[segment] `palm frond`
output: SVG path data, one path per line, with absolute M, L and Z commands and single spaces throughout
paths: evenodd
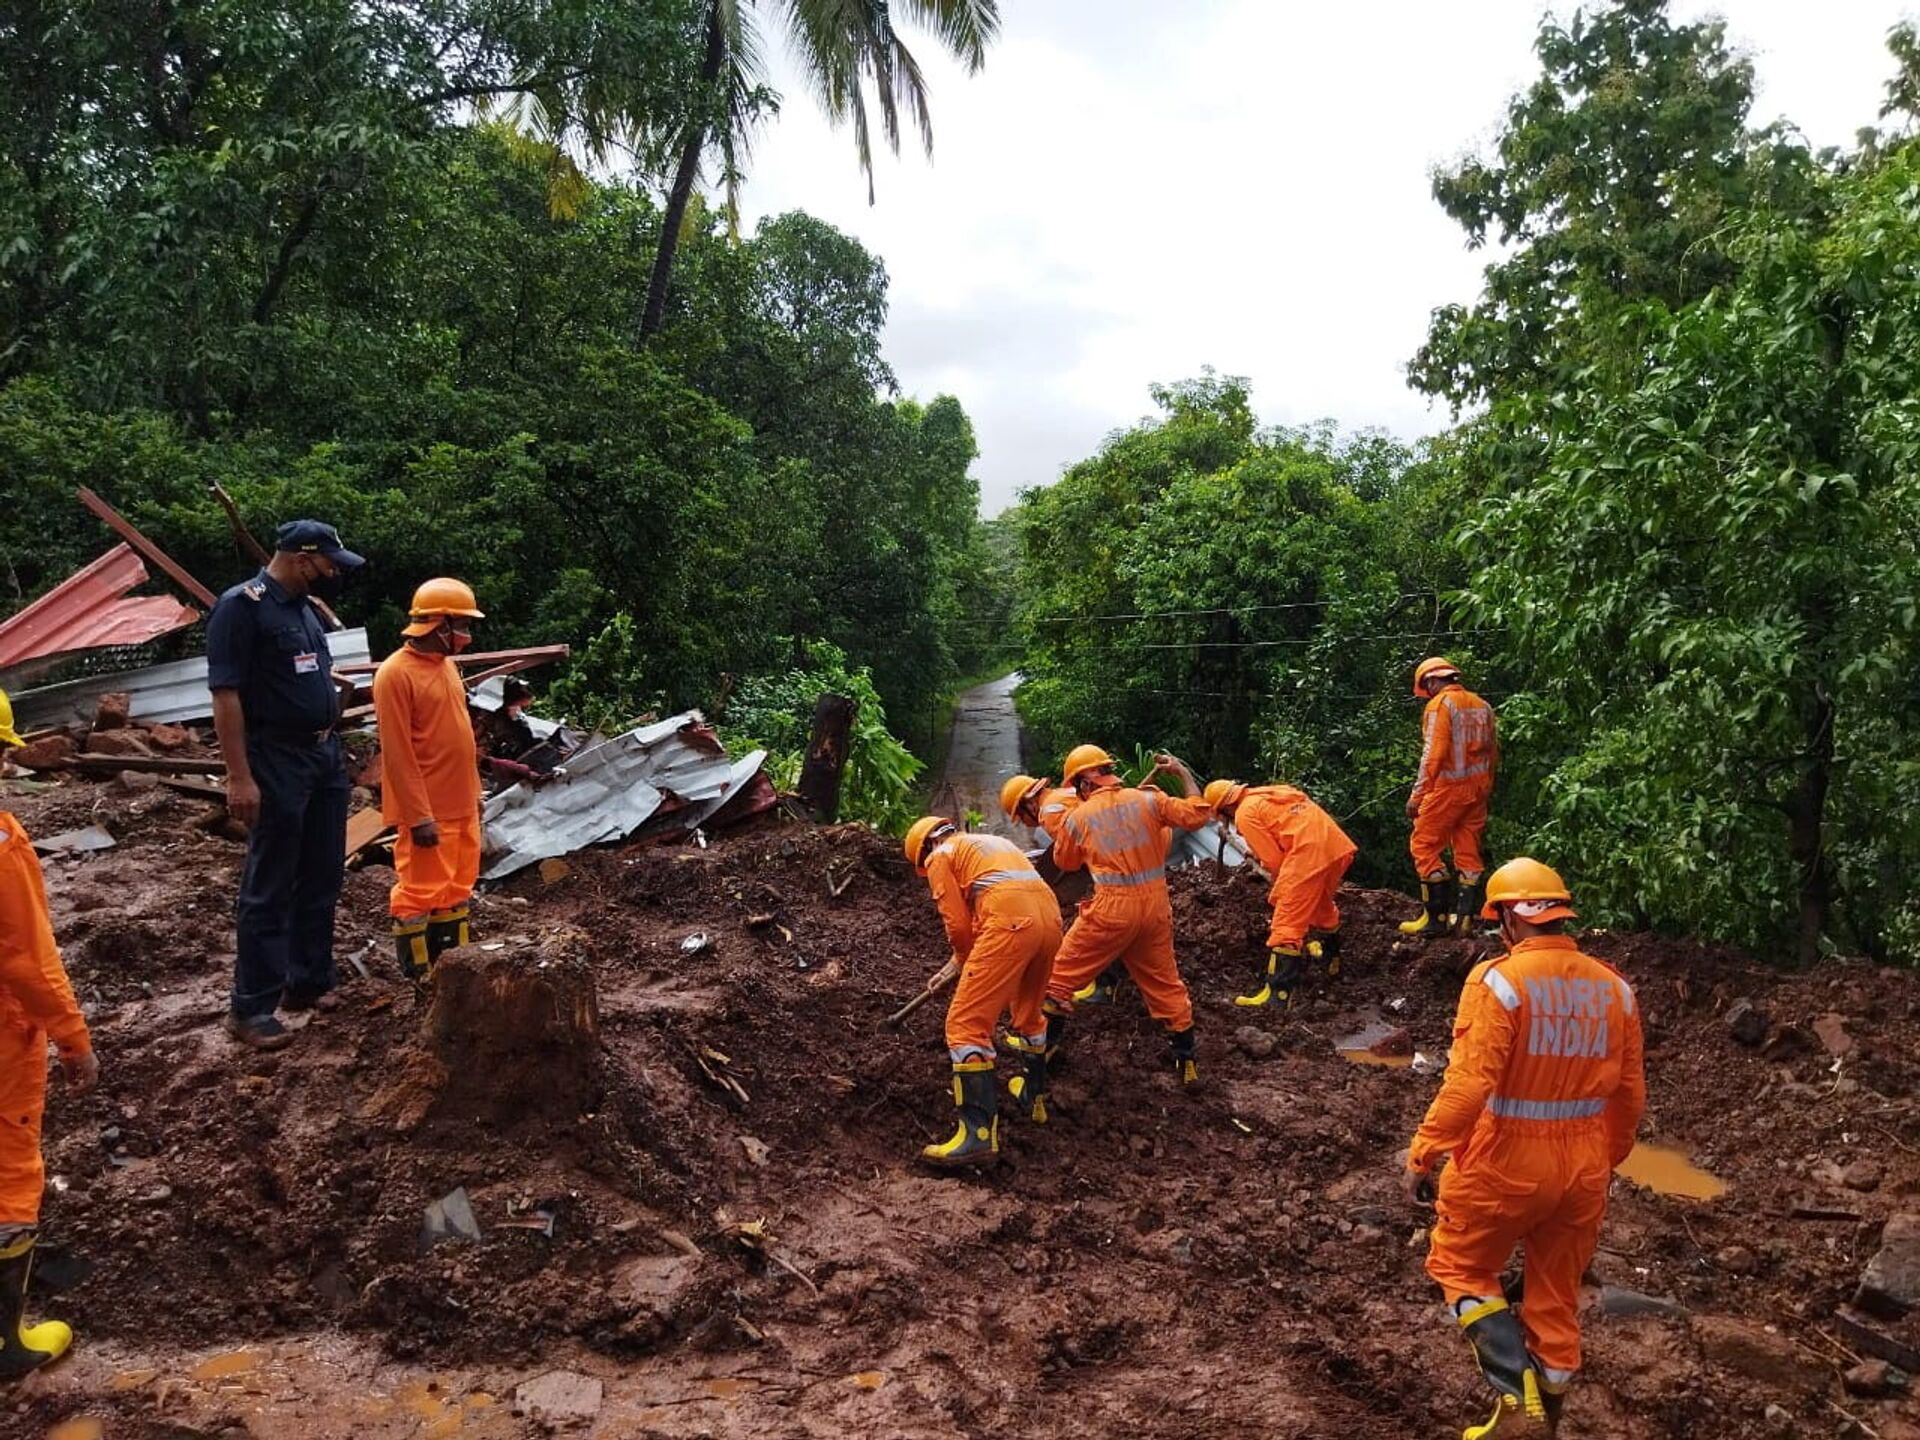
M 998 0 L 894 0 L 894 8 L 916 24 L 936 34 L 947 48 L 974 74 L 984 65 L 987 46 L 998 36 L 1000 25 Z

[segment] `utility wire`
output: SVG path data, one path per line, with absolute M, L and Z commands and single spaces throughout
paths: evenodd
M 1025 623 L 1034 624 L 1125 622 L 1166 618 L 1246 614 L 1319 608 L 1339 603 L 1343 600 L 1365 601 L 1371 598 L 1361 595 L 1308 601 L 1280 602 L 1242 606 L 1112 613 L 1091 615 L 1059 615 L 1033 618 Z M 1404 593 L 1390 598 L 1388 603 L 1397 604 L 1410 600 L 1434 597 L 1442 593 L 1433 589 Z
M 1409 640 L 1432 640 L 1451 637 L 1507 633 L 1503 627 L 1483 629 L 1447 629 L 1385 633 L 1369 635 L 1331 635 L 1248 641 L 1205 641 L 1151 642 L 1138 645 L 1137 649 L 1150 650 L 1229 649 L 1264 648 L 1288 646 L 1309 646 L 1332 642 L 1347 644 L 1372 641 Z

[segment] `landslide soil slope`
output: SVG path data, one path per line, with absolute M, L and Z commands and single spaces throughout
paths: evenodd
M 37 835 L 100 820 L 120 837 L 116 850 L 47 865 L 59 935 L 104 1056 L 99 1093 L 51 1103 L 46 1233 L 98 1267 L 57 1304 L 82 1337 L 76 1357 L 24 1386 L 0 1432 L 38 1435 L 63 1418 L 100 1416 L 110 1436 L 540 1434 L 503 1402 L 516 1383 L 559 1367 L 604 1381 L 598 1417 L 576 1432 L 607 1436 L 1442 1436 L 1482 1408 L 1481 1391 L 1422 1271 L 1425 1215 L 1398 1199 L 1392 1165 L 1438 1082 L 1433 1075 L 1350 1064 L 1334 1043 L 1377 1017 L 1405 1025 L 1421 1053 L 1443 1057 L 1468 942 L 1407 945 L 1391 929 L 1410 905 L 1382 892 L 1347 892 L 1347 974 L 1286 1017 L 1233 1008 L 1265 923 L 1261 888 L 1251 877 L 1177 876 L 1175 932 L 1200 1011 L 1203 1086 L 1182 1094 L 1135 996 L 1078 1020 L 1049 1125 L 1005 1124 L 1006 1162 L 988 1175 L 937 1177 L 913 1156 L 950 1127 L 937 1003 L 893 1033 L 881 1022 L 945 957 L 934 911 L 892 844 L 860 830 L 767 822 L 705 848 L 650 846 L 577 855 L 556 882 L 524 873 L 478 906 L 483 939 L 584 949 L 600 996 L 598 1081 L 555 1118 L 551 1069 L 536 1053 L 483 1078 L 491 1094 L 525 1094 L 525 1108 L 423 1111 L 405 1102 L 423 1011 L 392 975 L 382 936 L 385 869 L 350 875 L 340 939 L 373 970 L 277 1057 L 238 1053 L 220 1032 L 238 846 L 205 831 L 203 801 L 74 782 L 0 796 Z M 1847 1398 L 1827 1317 L 1851 1291 L 1885 1216 L 1920 1205 L 1920 1117 L 1913 1102 L 1920 995 L 1910 977 L 1840 962 L 1788 978 L 1733 952 L 1639 936 L 1591 936 L 1636 981 L 1648 1029 L 1652 1135 L 1684 1146 L 1733 1188 L 1708 1205 L 1617 1185 L 1593 1280 L 1678 1297 L 1693 1318 L 1588 1319 L 1589 1368 L 1564 1436 L 1739 1436 L 1763 1433 L 1769 1403 L 1830 1434 L 1843 1406 L 1885 1436 L 1907 1433 L 1909 1402 Z M 470 1193 L 482 1240 L 419 1251 L 421 1209 L 457 1185 Z M 1767 1055 L 1732 1042 L 1720 1012 L 1749 995 L 1790 1028 Z M 1840 1014 L 1853 1049 L 1838 1060 L 1804 1027 Z M 218 1352 L 245 1348 L 272 1361 L 222 1379 Z M 553 1235 L 501 1223 L 547 1211 Z M 1794 1220 L 1795 1207 L 1850 1213 L 1858 1220 Z

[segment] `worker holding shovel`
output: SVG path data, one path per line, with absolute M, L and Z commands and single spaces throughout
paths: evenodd
M 76 1094 L 92 1089 L 100 1075 L 86 1023 L 77 1003 L 53 937 L 42 871 L 26 833 L 14 816 L 0 810 L 0 1382 L 14 1381 L 66 1352 L 73 1339 L 69 1326 L 57 1320 L 26 1326 L 25 1308 L 45 1179 L 40 1133 L 47 1089 L 49 1040 L 57 1051 L 65 1081 Z M 7 695 L 0 691 L 0 746 L 21 746 Z
M 1213 817 L 1188 766 L 1170 754 L 1156 755 L 1153 773 L 1179 776 L 1186 796 L 1175 798 L 1156 789 L 1128 787 L 1119 780 L 1112 756 L 1096 745 L 1081 745 L 1067 756 L 1062 777 L 1079 796 L 1079 804 L 1066 816 L 1054 849 L 1061 871 L 1087 868 L 1095 885 L 1093 898 L 1084 904 L 1060 949 L 1047 990 L 1047 1054 L 1056 1053 L 1075 1005 L 1087 984 L 1117 960 L 1137 984 L 1150 1014 L 1166 1028 L 1176 1074 L 1184 1085 L 1197 1080 L 1196 1042 L 1191 999 L 1174 956 L 1171 905 L 1165 879 L 1168 844 L 1172 829 L 1199 829 Z
M 1521 857 L 1489 875 L 1483 919 L 1498 920 L 1508 953 L 1474 967 L 1463 988 L 1446 1076 L 1408 1150 L 1402 1179 L 1410 1197 L 1428 1199 L 1440 1160 L 1452 1157 L 1437 1186 L 1437 1215 L 1426 1265 L 1498 1397 L 1490 1421 L 1465 1430 L 1463 1440 L 1556 1428 L 1562 1400 L 1582 1362 L 1578 1291 L 1605 1217 L 1611 1172 L 1629 1154 L 1646 1101 L 1641 1024 L 1632 988 L 1616 970 L 1582 953 L 1564 926 L 1575 914 L 1561 876 L 1537 861 Z M 1524 1297 L 1517 1315 L 1503 1294 L 1500 1277 L 1517 1244 L 1525 1247 Z
M 1033 1120 L 1045 1122 L 1045 1025 L 1041 1005 L 1063 928 L 1055 896 L 1018 846 L 999 836 L 963 832 L 944 816 L 925 816 L 911 825 L 905 839 L 905 856 L 926 879 L 946 930 L 959 978 L 945 1023 L 958 1123 L 955 1133 L 943 1143 L 923 1147 L 923 1158 L 937 1166 L 953 1168 L 991 1163 L 998 1155 L 998 1097 L 995 1079 L 995 1026 L 1002 1013 L 1011 1011 L 1012 1031 L 1025 1042 L 1026 1072 L 1009 1086 L 1016 1100 L 1029 1106 Z
M 1252 787 L 1225 779 L 1211 782 L 1203 794 L 1218 816 L 1234 825 L 1272 881 L 1269 900 L 1273 910 L 1264 965 L 1251 992 L 1234 1000 L 1241 1007 L 1261 1007 L 1272 1001 L 1289 1008 L 1311 932 L 1319 933 L 1319 953 L 1329 977 L 1339 974 L 1340 915 L 1335 896 L 1358 849 L 1334 819 L 1298 788 L 1282 785 Z
M 469 943 L 470 900 L 480 867 L 482 792 L 475 739 L 464 686 L 452 657 L 471 646 L 471 621 L 484 618 L 472 589 L 457 579 L 435 578 L 417 587 L 403 646 L 381 662 L 372 688 L 382 753 L 382 809 L 384 821 L 398 828 L 390 912 L 398 962 L 404 976 L 421 985 L 430 980 L 433 964 L 444 950 Z

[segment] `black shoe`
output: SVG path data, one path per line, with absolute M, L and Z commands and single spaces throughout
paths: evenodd
M 339 998 L 330 989 L 316 992 L 291 991 L 284 993 L 279 1009 L 289 1013 L 302 1013 L 312 1011 L 332 1011 L 339 1008 Z
M 229 1012 L 224 1022 L 225 1031 L 238 1042 L 250 1048 L 263 1051 L 279 1050 L 292 1042 L 293 1034 L 273 1016 L 243 1017 Z

